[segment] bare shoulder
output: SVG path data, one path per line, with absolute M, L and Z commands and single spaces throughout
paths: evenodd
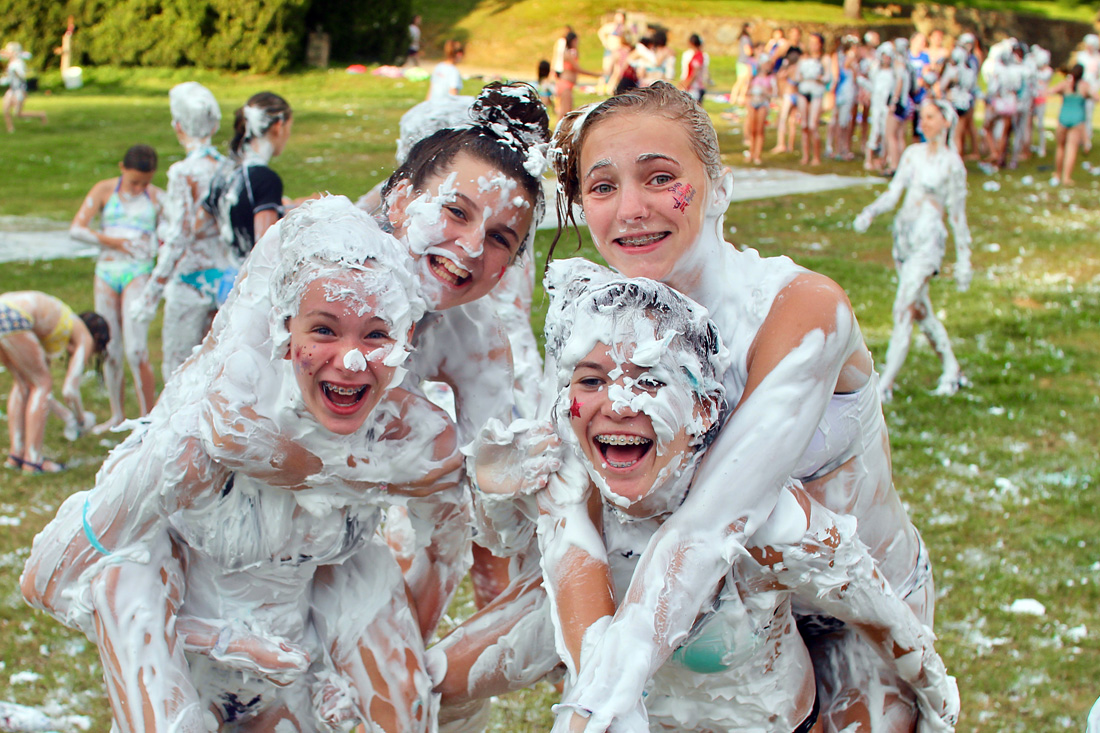
M 776 318 L 784 321 L 805 322 L 808 328 L 820 327 L 824 322 L 835 322 L 838 312 L 852 313 L 851 304 L 845 291 L 840 285 L 828 277 L 812 271 L 808 271 L 797 276 L 779 292 L 769 313 L 766 323 Z

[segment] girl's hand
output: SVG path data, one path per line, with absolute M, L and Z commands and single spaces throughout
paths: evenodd
M 873 218 L 867 211 L 862 211 L 855 219 L 853 223 L 853 229 L 859 233 L 864 233 L 868 230 Z

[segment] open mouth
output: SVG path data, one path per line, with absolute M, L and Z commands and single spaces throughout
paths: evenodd
M 329 382 L 321 382 L 322 391 L 331 408 L 338 412 L 350 412 L 355 410 L 365 397 L 369 389 L 369 385 L 355 386 L 342 386 Z
M 646 456 L 653 446 L 653 440 L 638 435 L 618 434 L 599 434 L 594 439 L 597 447 L 608 466 L 614 469 L 628 469 L 633 467 L 637 464 Z
M 449 259 L 432 253 L 429 257 L 429 266 L 433 274 L 439 279 L 455 287 L 463 287 L 471 278 L 471 273 L 458 265 Z
M 641 234 L 616 238 L 615 241 L 618 245 L 628 248 L 641 248 L 649 246 L 661 241 L 669 235 L 669 232 L 654 232 L 656 233 Z

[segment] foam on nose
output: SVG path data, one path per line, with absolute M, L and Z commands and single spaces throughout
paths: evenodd
M 364 371 L 367 367 L 367 362 L 361 351 L 357 349 L 352 349 L 345 353 L 343 361 L 344 367 L 350 371 L 355 372 L 359 372 Z

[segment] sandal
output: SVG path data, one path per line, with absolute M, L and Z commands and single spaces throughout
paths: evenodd
M 43 459 L 42 463 L 36 464 L 26 460 L 22 461 L 23 473 L 34 475 L 46 473 L 50 474 L 59 473 L 66 470 L 66 466 L 59 462 L 49 459 Z
M 23 468 L 24 462 L 22 458 L 13 454 L 9 454 L 4 465 L 7 468 L 17 470 Z

